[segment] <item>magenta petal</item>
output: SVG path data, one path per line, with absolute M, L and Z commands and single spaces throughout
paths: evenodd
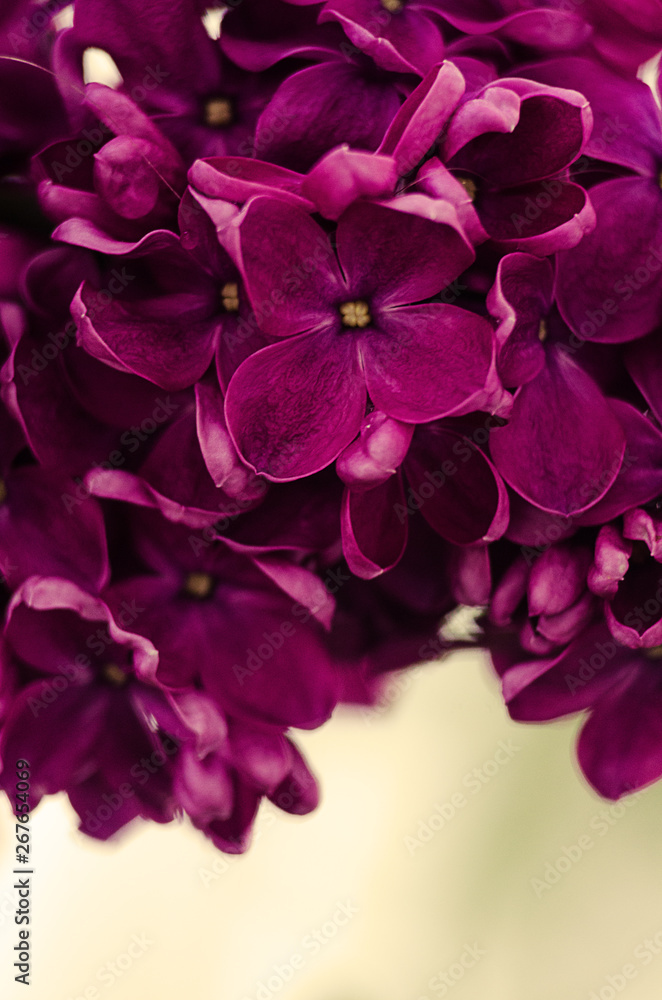
M 301 185 L 301 191 L 317 208 L 320 213 L 329 219 L 338 220 L 347 207 L 359 198 L 384 196 L 393 193 L 398 177 L 395 160 L 391 156 L 372 154 L 350 149 L 346 144 L 329 153 L 313 167 Z
M 633 506 L 647 503 L 662 494 L 662 434 L 655 425 L 629 403 L 614 399 L 609 401 L 610 408 L 625 431 L 627 444 L 621 467 L 615 480 L 606 494 L 579 517 L 578 523 L 582 525 L 601 524 L 623 514 Z M 586 498 L 593 500 L 603 491 L 603 473 L 586 480 Z
M 617 645 L 605 625 L 601 623 L 590 627 L 555 657 L 521 663 L 507 670 L 503 677 L 504 695 L 513 718 L 524 721 L 543 721 L 575 713 L 590 707 L 612 687 L 631 677 L 636 667 L 637 653 Z M 600 669 L 591 666 L 590 658 L 598 656 L 593 662 L 601 664 Z
M 496 467 L 510 485 L 527 500 L 545 510 L 564 514 L 579 513 L 600 498 L 614 481 L 622 464 L 626 441 L 622 427 L 595 382 L 574 363 L 559 347 L 548 351 L 548 363 L 536 378 L 521 388 L 516 396 L 510 422 L 492 433 L 490 446 Z M 590 483 L 599 480 L 601 491 L 597 496 L 591 496 Z
M 495 284 L 488 294 L 487 305 L 490 313 L 500 321 L 496 331 L 498 350 L 497 367 L 504 386 L 517 386 L 529 381 L 537 375 L 545 363 L 545 353 L 539 338 L 541 320 L 546 317 L 551 306 L 553 290 L 553 271 L 548 261 L 527 254 L 515 253 L 502 258 L 499 263 Z
M 446 415 L 466 413 L 480 408 L 489 401 L 488 383 L 493 355 L 493 331 L 491 325 L 483 318 L 454 306 L 433 303 L 381 311 L 379 318 L 379 331 L 366 330 L 360 341 L 369 394 L 376 406 L 390 416 L 405 422 L 426 422 Z
M 243 718 L 278 726 L 313 728 L 326 721 L 335 706 L 337 683 L 334 668 L 323 644 L 318 630 L 287 617 L 289 604 L 279 596 L 272 597 L 266 592 L 228 594 L 224 611 L 225 619 L 219 622 L 218 636 L 222 643 L 222 658 L 205 660 L 200 666 L 205 687 L 218 701 Z
M 511 134 L 518 124 L 520 110 L 520 101 L 516 92 L 499 84 L 487 86 L 480 95 L 465 102 L 455 114 L 443 139 L 444 160 L 450 159 L 469 142 L 483 135 L 494 142 L 498 134 Z
M 465 84 L 461 72 L 451 63 L 446 61 L 439 67 L 434 67 L 406 100 L 394 118 L 379 148 L 380 153 L 394 156 L 399 176 L 403 176 L 415 167 L 433 145 L 443 128 L 449 116 L 457 106 L 464 92 Z
M 557 270 L 557 302 L 564 319 L 575 333 L 584 339 L 591 338 L 601 342 L 620 342 L 634 339 L 651 331 L 658 324 L 662 305 L 662 248 L 659 237 L 662 226 L 662 192 L 652 179 L 627 177 L 605 182 L 591 188 L 591 199 L 597 215 L 597 224 L 577 247 L 559 255 Z
M 440 60 L 444 47 L 442 35 L 434 20 L 426 16 L 424 11 L 403 5 L 394 19 L 378 0 L 329 0 L 318 17 L 321 23 L 335 19 L 341 24 L 351 43 L 384 70 L 395 73 L 424 73 Z
M 472 104 L 478 106 L 488 101 L 491 90 L 498 93 L 495 107 L 501 114 L 505 96 L 517 92 L 518 118 L 514 128 L 507 127 L 511 123 L 505 121 L 494 132 L 481 122 L 479 133 L 465 125 L 462 130 L 464 142 L 461 149 L 454 156 L 452 166 L 467 169 L 498 187 L 515 187 L 557 174 L 577 158 L 592 128 L 592 116 L 587 99 L 578 92 L 549 87 L 520 79 L 506 79 L 487 86 L 482 98 L 469 102 L 460 109 L 450 129 L 459 129 L 459 123 Z
M 342 510 L 342 529 L 343 551 L 351 572 L 364 579 L 372 579 L 396 565 L 404 553 L 408 537 L 407 523 L 408 511 L 405 506 L 401 475 L 394 475 L 373 490 L 357 492 L 346 488 Z
M 359 296 L 372 296 L 375 304 L 382 308 L 414 303 L 433 296 L 457 278 L 474 260 L 474 252 L 461 229 L 454 206 L 420 195 L 405 195 L 391 201 L 388 205 L 360 202 L 351 206 L 340 220 L 336 235 L 338 256 L 352 294 Z
M 168 390 L 182 389 L 199 379 L 209 365 L 213 357 L 220 325 L 216 319 L 186 321 L 186 315 L 177 316 L 176 306 L 173 320 L 151 319 L 115 301 L 100 304 L 97 293 L 83 283 L 72 303 L 72 314 L 78 328 L 78 343 L 93 356 L 119 370 L 141 376 Z
M 566 610 L 580 598 L 585 589 L 590 556 L 589 550 L 560 543 L 552 546 L 537 559 L 531 568 L 528 583 L 528 607 L 530 616 L 545 615 L 557 615 Z
M 662 776 L 662 696 L 657 669 L 642 669 L 630 683 L 624 682 L 600 699 L 580 735 L 578 743 L 578 758 L 585 775 L 596 790 L 606 798 L 616 799 L 648 784 Z
M 209 198 L 222 199 L 242 204 L 252 197 L 260 194 L 282 199 L 311 211 L 313 207 L 308 200 L 300 195 L 303 175 L 271 163 L 244 157 L 227 157 L 208 158 L 195 161 L 189 171 L 189 180 L 192 186 L 203 195 Z
M 600 530 L 595 545 L 594 563 L 590 568 L 587 579 L 588 586 L 593 593 L 604 598 L 611 598 L 615 596 L 619 586 L 628 571 L 630 557 L 632 553 L 632 544 L 624 539 L 620 531 L 613 524 L 605 524 Z
M 662 342 L 661 331 L 658 329 L 646 337 L 638 340 L 629 346 L 625 355 L 626 366 L 629 373 L 651 408 L 658 422 L 662 425 Z
M 394 420 L 378 410 L 374 410 L 363 419 L 359 437 L 348 446 L 337 460 L 336 470 L 341 480 L 355 491 L 370 489 L 390 478 L 401 464 L 409 448 L 414 430 L 413 426 Z
M 287 740 L 290 747 L 292 760 L 289 772 L 273 793 L 267 797 L 278 807 L 294 815 L 306 815 L 317 807 L 319 800 L 319 789 L 315 778 L 308 767 L 304 758 L 295 744 Z
M 408 495 L 411 506 L 419 509 L 432 528 L 446 540 L 458 545 L 469 545 L 492 541 L 502 536 L 508 524 L 509 505 L 505 486 L 489 459 L 465 437 L 449 429 L 434 426 L 418 430 L 404 465 L 410 488 Z
M 226 416 L 229 430 L 241 455 L 256 472 L 276 481 L 289 481 L 320 470 L 332 462 L 358 433 L 364 413 L 366 398 L 365 380 L 361 371 L 356 346 L 352 338 L 325 330 L 288 339 L 257 352 L 241 364 L 231 380 L 226 397 Z
M 107 582 L 109 572 L 104 523 L 100 506 L 93 499 L 78 496 L 79 485 L 58 472 L 35 467 L 24 467 L 12 471 L 7 477 L 7 501 L 0 506 L 0 548 L 4 575 L 12 587 L 33 574 L 64 577 L 96 592 Z
M 53 693 L 52 681 L 36 681 L 21 690 L 15 697 L 8 717 L 4 720 L 0 748 L 4 760 L 15 761 L 27 756 L 31 766 L 30 804 L 33 809 L 44 794 L 52 794 L 64 790 L 67 785 L 81 780 L 87 776 L 91 768 L 90 756 L 94 743 L 105 720 L 106 705 L 103 699 L 91 696 L 88 686 L 68 683 L 63 694 L 55 698 L 41 714 L 38 707 L 46 704 L 42 699 Z M 10 788 L 5 785 L 5 791 L 11 795 Z M 63 733 L 68 733 L 68 738 L 62 739 Z M 2 785 L 7 778 L 3 772 Z
M 488 235 L 506 251 L 520 250 L 541 256 L 547 256 L 557 251 L 575 247 L 595 227 L 596 214 L 589 196 L 582 187 L 564 178 L 553 178 L 518 187 L 479 193 L 475 203 L 481 223 Z
M 329 304 L 343 300 L 345 288 L 329 239 L 321 228 L 301 209 L 271 198 L 259 196 L 249 202 L 238 220 L 241 262 L 246 288 L 261 328 L 271 336 L 288 336 L 318 327 L 329 320 L 331 309 Z
M 283 82 L 259 119 L 256 134 L 256 150 L 259 157 L 305 172 L 323 155 L 343 142 L 354 148 L 375 151 L 401 103 L 398 92 L 390 80 L 371 78 L 351 62 L 333 60 L 295 72 Z
M 262 496 L 266 491 L 266 484 L 258 480 L 241 461 L 227 429 L 224 406 L 224 399 L 215 380 L 203 380 L 195 386 L 197 432 L 200 448 L 208 471 L 215 485 L 223 489 L 227 496 L 247 498 L 249 494 L 254 498 Z

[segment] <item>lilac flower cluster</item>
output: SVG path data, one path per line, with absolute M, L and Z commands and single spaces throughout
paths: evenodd
M 14 759 L 30 760 L 32 807 L 45 795 L 65 790 L 86 833 L 106 840 L 138 815 L 164 823 L 183 813 L 223 851 L 243 851 L 262 798 L 298 815 L 316 807 L 318 787 L 291 733 L 321 725 L 340 703 L 376 704 L 388 674 L 454 645 L 439 628 L 461 603 L 483 608 L 480 642 L 490 648 L 513 717 L 533 721 L 589 709 L 578 747 L 581 766 L 596 789 L 613 798 L 662 776 L 662 163 L 662 122 L 652 90 L 637 78 L 638 66 L 662 49 L 662 6 L 655 0 L 413 0 L 230 0 L 210 11 L 201 0 L 76 0 L 72 5 L 6 0 L 0 18 L 0 257 L 1 397 L 0 562 L 5 625 L 0 652 L 0 784 L 8 792 Z M 108 52 L 122 77 L 115 87 L 85 80 L 86 51 Z

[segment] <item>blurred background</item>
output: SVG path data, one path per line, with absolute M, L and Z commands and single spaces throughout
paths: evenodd
M 573 760 L 579 719 L 534 727 L 511 722 L 503 706 L 496 681 L 481 653 L 463 652 L 392 678 L 389 709 L 341 711 L 320 731 L 296 735 L 322 785 L 323 801 L 312 817 L 292 818 L 270 807 L 261 813 L 252 850 L 239 859 L 222 855 L 188 825 L 136 825 L 114 844 L 99 844 L 77 833 L 74 814 L 63 795 L 44 802 L 33 816 L 33 1000 L 181 1000 L 433 1000 L 438 997 L 479 1000 L 657 1000 L 662 982 L 662 859 L 660 828 L 662 785 L 617 804 L 604 803 L 587 787 Z M 12 868 L 14 843 L 12 818 L 4 800 L 0 812 L 0 945 L 3 1000 L 26 996 L 23 985 L 13 983 L 12 948 L 17 943 Z

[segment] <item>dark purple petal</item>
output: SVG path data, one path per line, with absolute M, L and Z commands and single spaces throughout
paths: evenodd
M 639 669 L 634 678 L 624 678 L 622 682 L 602 696 L 581 732 L 578 743 L 578 758 L 584 774 L 597 791 L 608 798 L 617 799 L 659 778 L 662 774 L 662 697 L 657 668 Z
M 356 345 L 352 337 L 324 330 L 317 333 L 303 334 L 268 347 L 251 356 L 237 369 L 228 387 L 226 409 L 228 428 L 241 455 L 256 472 L 276 481 L 288 481 L 321 470 L 333 461 L 358 433 L 365 410 L 366 390 Z
M 662 268 L 662 243 L 659 238 L 662 225 L 662 194 L 657 183 L 649 179 L 627 177 L 605 182 L 591 188 L 591 199 L 597 215 L 597 225 L 574 249 L 559 254 L 557 268 L 557 302 L 564 319 L 578 337 L 610 343 L 632 340 L 649 332 L 658 324 L 662 305 L 662 283 L 659 272 Z
M 508 524 L 509 505 L 505 486 L 489 459 L 465 437 L 449 429 L 431 427 L 417 432 L 404 464 L 409 487 L 407 497 L 412 508 L 418 508 L 432 528 L 445 539 L 457 545 L 473 545 L 479 542 L 490 542 L 502 536 Z
M 578 513 L 597 501 L 612 485 L 622 464 L 626 444 L 625 433 L 595 382 L 579 368 L 561 348 L 550 348 L 546 367 L 517 393 L 509 424 L 492 432 L 490 446 L 496 467 L 509 484 L 526 499 L 545 510 L 563 514 Z M 601 491 L 597 496 L 591 496 L 591 482 L 600 481 Z
M 400 196 L 386 205 L 362 202 L 352 205 L 339 221 L 336 238 L 338 257 L 352 295 L 360 298 L 372 296 L 373 303 L 381 309 L 418 302 L 435 295 L 459 276 L 473 261 L 474 253 L 461 228 L 453 206 L 421 195 Z
M 492 327 L 485 319 L 454 306 L 433 304 L 384 310 L 379 315 L 379 330 L 368 330 L 361 336 L 361 352 L 370 397 L 378 408 L 396 419 L 412 423 L 429 421 L 446 415 L 467 413 L 480 408 L 489 409 L 502 392 L 492 368 L 494 342 Z
M 343 551 L 350 570 L 363 579 L 372 579 L 396 565 L 402 556 L 407 542 L 407 513 L 401 475 L 393 475 L 382 484 L 368 491 L 356 491 L 346 488 L 342 510 L 342 527 Z
M 331 303 L 342 302 L 347 292 L 328 237 L 304 210 L 271 198 L 257 197 L 249 202 L 238 221 L 242 271 L 247 291 L 260 326 L 267 333 L 273 336 L 289 336 L 329 323 Z

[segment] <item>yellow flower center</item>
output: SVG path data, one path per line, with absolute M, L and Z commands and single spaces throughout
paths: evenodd
M 216 97 L 208 100 L 205 105 L 204 112 L 204 119 L 207 125 L 216 128 L 222 128 L 231 125 L 234 119 L 234 112 L 232 103 L 228 98 L 220 97 Z
M 472 202 L 475 200 L 477 189 L 477 185 L 472 179 L 465 177 L 457 177 L 458 182 L 462 185 Z
M 543 318 L 542 320 L 541 318 L 538 330 L 538 338 L 540 342 L 544 342 L 547 338 L 548 334 L 548 330 L 546 322 Z
M 238 287 L 236 283 L 226 283 L 221 290 L 222 305 L 226 312 L 234 312 L 238 311 L 239 307 Z
M 662 645 L 658 645 L 645 650 L 645 656 L 650 659 L 655 660 L 662 660 Z
M 368 304 L 364 301 L 358 300 L 340 305 L 339 309 L 341 316 L 342 323 L 345 327 L 352 328 L 364 328 L 372 322 Z
M 403 0 L 381 0 L 381 4 L 383 8 L 392 13 L 399 11 L 403 6 Z
M 113 686 L 121 687 L 125 685 L 127 681 L 127 675 L 123 669 L 114 663 L 109 663 L 103 667 L 102 673 L 105 679 L 110 682 Z
M 214 583 L 213 578 L 209 573 L 195 571 L 189 573 L 184 584 L 184 591 L 187 595 L 200 600 L 207 598 L 211 593 Z
M 7 488 L 4 480 L 0 479 L 0 504 L 5 502 L 7 498 Z

